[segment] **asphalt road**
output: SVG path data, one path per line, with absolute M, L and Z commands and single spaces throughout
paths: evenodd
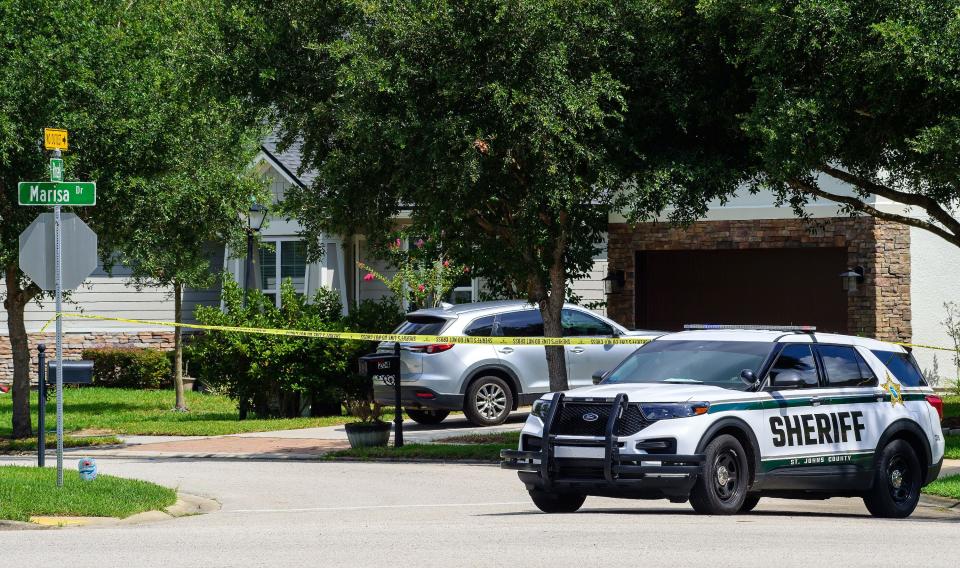
M 960 514 L 924 506 L 906 521 L 877 520 L 869 517 L 859 499 L 835 499 L 823 502 L 763 500 L 754 514 L 732 517 L 696 516 L 687 505 L 589 498 L 579 514 L 543 515 L 532 506 L 515 473 L 488 466 L 412 464 L 101 459 L 99 468 L 106 473 L 146 479 L 221 501 L 221 512 L 140 526 L 0 532 L 0 566 L 142 567 L 297 566 L 444 566 L 678 566 L 956 566 L 960 555 Z M 0 463 L 29 462 L 3 458 Z

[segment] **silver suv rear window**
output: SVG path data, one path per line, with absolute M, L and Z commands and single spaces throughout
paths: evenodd
M 405 321 L 395 330 L 394 334 L 413 335 L 438 335 L 448 323 L 448 319 L 430 316 L 407 316 Z

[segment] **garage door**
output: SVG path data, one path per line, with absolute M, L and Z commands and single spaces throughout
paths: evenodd
M 757 324 L 780 325 L 816 325 L 818 330 L 845 333 L 847 329 L 847 299 L 839 274 L 847 268 L 847 253 L 845 248 L 805 248 L 801 249 L 644 251 L 636 253 L 636 327 L 642 329 L 679 330 L 687 323 Z

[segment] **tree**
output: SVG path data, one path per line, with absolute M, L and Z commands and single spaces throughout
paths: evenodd
M 123 240 L 122 234 L 114 230 L 131 210 L 136 179 L 150 179 L 169 171 L 171 160 L 182 155 L 193 129 L 202 126 L 189 111 L 198 100 L 186 88 L 190 83 L 188 75 L 207 65 L 215 72 L 220 66 L 219 52 L 212 33 L 220 29 L 209 22 L 219 13 L 218 2 L 148 0 L 134 3 L 121 0 L 80 0 L 64 3 L 47 0 L 11 0 L 0 2 L 0 29 L 5 47 L 0 52 L 0 110 L 0 265 L 3 269 L 4 299 L 14 363 L 13 437 L 31 435 L 29 407 L 29 347 L 24 320 L 24 306 L 43 297 L 42 291 L 18 270 L 18 235 L 39 211 L 17 206 L 14 189 L 18 181 L 47 179 L 47 157 L 38 141 L 43 127 L 56 126 L 70 130 L 71 151 L 65 155 L 66 178 L 98 181 L 98 206 L 78 210 L 101 236 L 102 256 L 110 258 L 109 247 Z
M 258 138 L 244 139 L 243 121 L 230 121 L 235 117 L 213 101 L 196 109 L 198 126 L 184 133 L 183 155 L 171 158 L 168 171 L 154 178 L 129 179 L 128 184 L 131 195 L 127 204 L 128 214 L 110 232 L 117 237 L 115 260 L 132 269 L 135 285 L 171 287 L 173 291 L 175 323 L 183 323 L 182 302 L 184 287 L 204 288 L 213 284 L 223 266 L 211 266 L 214 250 L 229 242 L 232 250 L 242 250 L 243 227 L 240 218 L 249 208 L 252 199 L 263 199 L 263 182 L 248 173 Z M 182 327 L 174 327 L 174 367 L 175 411 L 188 411 L 184 396 Z
M 740 180 L 730 167 L 721 169 L 697 144 L 709 144 L 713 130 L 730 130 L 696 107 L 709 92 L 727 84 L 700 70 L 703 60 L 717 53 L 712 43 L 686 43 L 668 33 L 696 15 L 691 2 L 552 1 L 498 0 L 485 2 L 401 1 L 364 2 L 347 0 L 288 10 L 284 29 L 271 37 L 286 39 L 287 55 L 271 62 L 268 76 L 277 78 L 273 98 L 288 141 L 303 137 L 306 164 L 320 170 L 320 183 L 290 192 L 287 205 L 305 224 L 308 235 L 324 230 L 347 234 L 362 232 L 380 240 L 392 230 L 392 217 L 410 207 L 414 233 L 441 235 L 453 259 L 475 268 L 475 275 L 509 280 L 541 309 L 546 336 L 562 336 L 560 316 L 568 281 L 590 269 L 610 212 L 621 209 L 640 220 L 668 202 L 670 193 L 717 170 L 724 174 L 690 192 L 688 211 L 701 210 L 713 195 L 726 193 Z M 546 352 L 552 390 L 567 388 L 563 348 L 551 347 Z
M 849 213 L 864 213 L 929 231 L 960 247 L 960 223 L 956 211 L 960 198 L 960 12 L 953 3 L 930 0 L 903 2 L 891 0 L 834 0 L 819 2 L 780 0 L 760 3 L 704 2 L 700 5 L 708 25 L 724 31 L 727 59 L 750 79 L 744 94 L 753 99 L 741 122 L 755 162 L 750 174 L 756 184 L 773 189 L 799 211 L 810 198 L 825 198 L 836 202 Z M 920 216 L 874 206 L 874 198 L 887 199 L 920 212 Z M 850 185 L 854 194 L 836 194 L 823 184 L 824 179 Z

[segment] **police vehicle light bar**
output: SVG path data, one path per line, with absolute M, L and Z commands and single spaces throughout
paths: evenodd
M 752 330 L 761 330 L 780 331 L 813 332 L 817 330 L 816 326 L 811 326 L 807 325 L 803 326 L 761 325 L 736 324 L 684 324 L 684 330 L 704 330 L 727 329 Z

